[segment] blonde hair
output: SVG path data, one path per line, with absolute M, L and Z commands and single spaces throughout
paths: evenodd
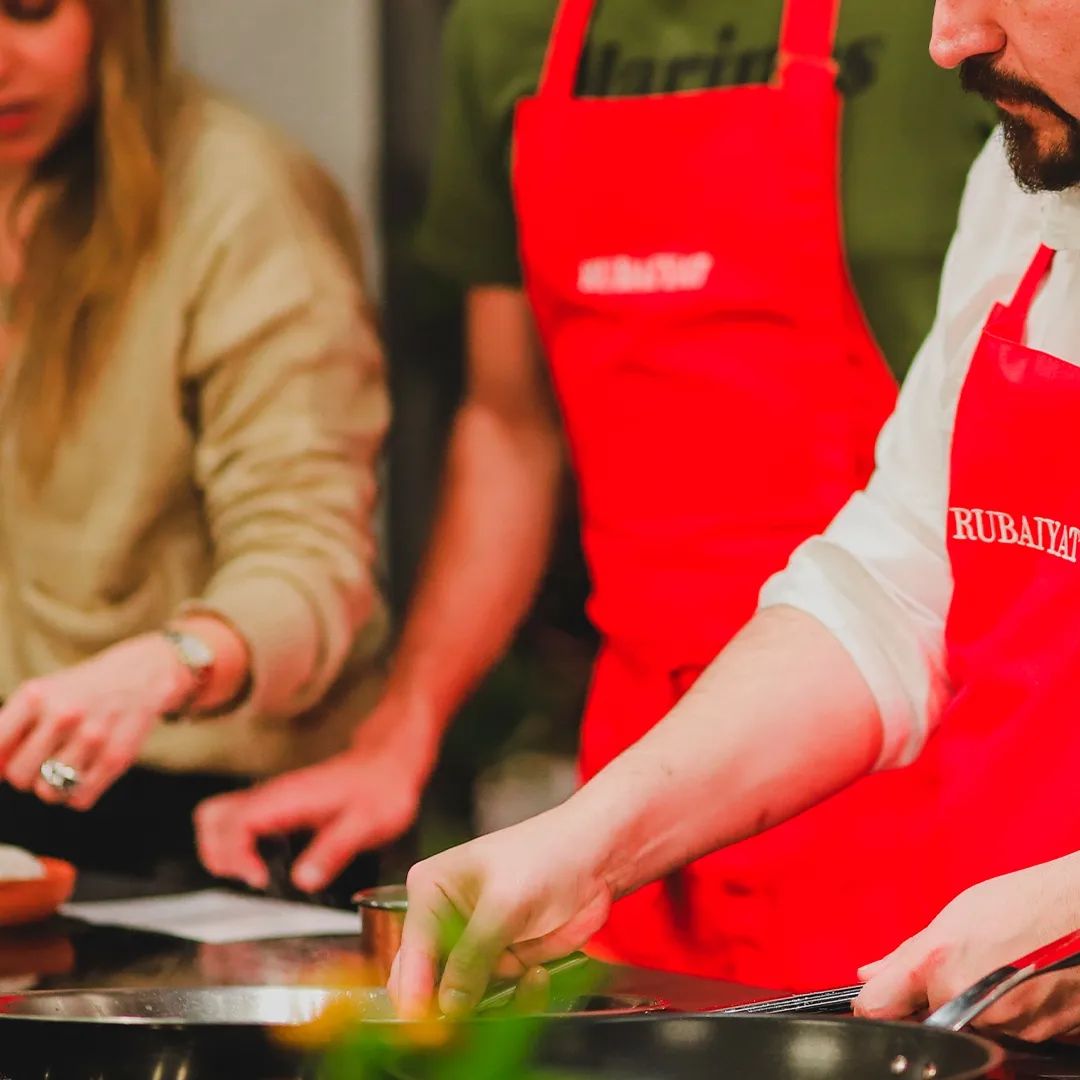
M 94 41 L 92 101 L 86 114 L 37 167 L 26 192 L 43 192 L 43 202 L 26 248 L 24 273 L 13 300 L 13 319 L 20 345 L 14 397 L 23 463 L 30 478 L 41 480 L 51 462 L 53 447 L 77 416 L 81 401 L 104 363 L 141 263 L 155 243 L 161 218 L 165 146 L 174 109 L 174 77 L 169 44 L 167 0 L 86 0 L 94 24 Z

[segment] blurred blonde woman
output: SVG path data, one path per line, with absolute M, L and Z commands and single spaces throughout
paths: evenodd
M 175 72 L 169 58 L 166 0 L 1 0 L 0 16 L 0 696 L 0 839 L 118 873 L 155 873 L 161 863 L 195 865 L 191 813 L 200 799 L 343 750 L 370 693 L 385 618 L 372 571 L 371 515 L 375 462 L 388 414 L 379 347 L 361 287 L 358 252 L 340 196 L 314 165 L 259 122 Z

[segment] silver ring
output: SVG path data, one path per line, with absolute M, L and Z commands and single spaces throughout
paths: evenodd
M 40 775 L 47 785 L 60 793 L 67 794 L 74 790 L 81 782 L 79 771 L 73 767 L 55 758 L 49 758 L 40 766 Z

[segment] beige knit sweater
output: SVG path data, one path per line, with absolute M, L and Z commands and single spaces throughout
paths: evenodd
M 376 461 L 389 414 L 380 349 L 359 276 L 356 242 L 340 196 L 314 164 L 260 122 L 191 84 L 169 164 L 166 237 L 144 269 L 107 367 L 75 427 L 58 448 L 44 487 L 32 491 L 21 476 L 11 423 L 0 428 L 0 694 L 10 694 L 22 681 L 83 660 L 122 639 L 159 626 L 178 612 L 191 607 L 221 614 L 247 638 L 253 661 L 252 694 L 233 716 L 157 729 L 145 749 L 143 763 L 169 770 L 206 770 L 259 775 L 310 762 L 342 747 L 377 690 L 376 658 L 387 626 L 373 571 L 375 554 L 371 528 Z

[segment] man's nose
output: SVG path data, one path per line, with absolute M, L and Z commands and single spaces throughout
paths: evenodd
M 996 54 L 1005 48 L 1007 41 L 1006 34 L 996 18 L 996 12 L 1002 0 L 936 0 L 930 51 L 933 59 L 940 66 L 947 69 L 956 68 L 965 60 L 975 56 Z

